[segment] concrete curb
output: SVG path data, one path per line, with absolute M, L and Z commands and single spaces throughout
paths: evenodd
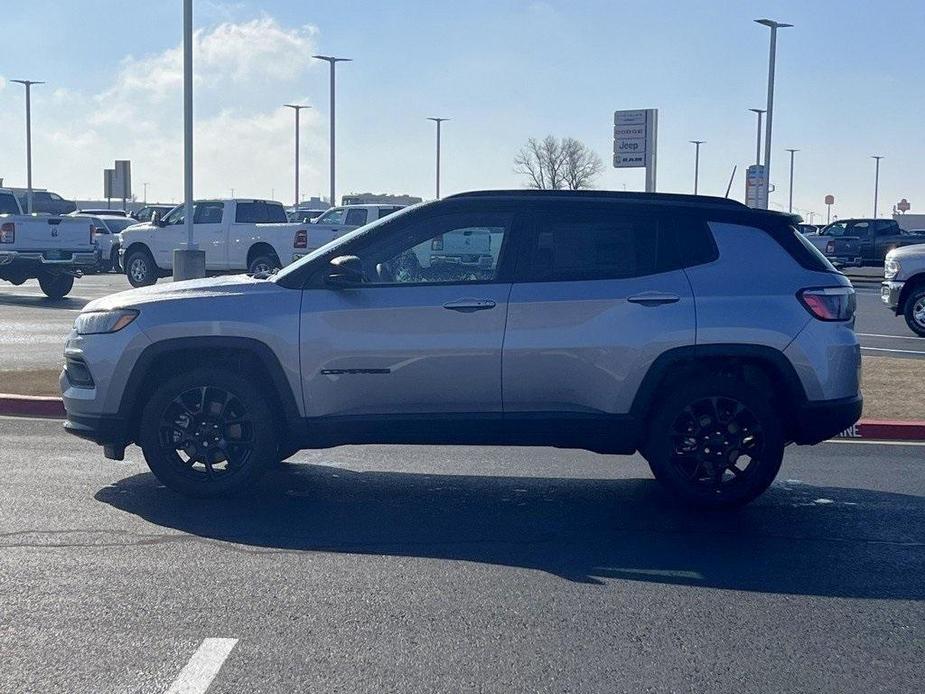
M 856 439 L 898 441 L 925 441 L 925 421 L 907 421 L 863 419 L 834 438 L 841 439 Z M 49 396 L 28 396 L 0 393 L 0 415 L 63 419 L 65 415 L 62 399 Z
M 65 411 L 61 398 L 46 396 L 29 396 L 0 393 L 0 415 L 51 418 L 64 419 Z

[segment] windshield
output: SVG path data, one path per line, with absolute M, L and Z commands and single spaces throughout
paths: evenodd
M 128 227 L 138 223 L 135 219 L 131 219 L 116 218 L 118 219 L 106 219 L 105 222 L 108 228 L 114 233 L 118 233 Z
M 364 235 L 374 232 L 383 225 L 390 223 L 408 213 L 421 207 L 428 203 L 420 203 L 405 208 L 392 214 L 349 232 L 338 238 L 312 251 L 297 261 L 287 266 L 274 276 L 274 279 L 279 280 L 292 274 L 302 267 L 320 257 L 328 255 L 335 258 L 337 249 Z M 309 227 L 309 237 L 312 231 Z

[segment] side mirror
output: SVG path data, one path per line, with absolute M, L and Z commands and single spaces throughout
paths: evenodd
M 151 218 L 150 220 L 153 225 L 158 226 L 162 226 L 162 216 L 160 211 L 155 211 L 151 214 Z
M 325 280 L 327 284 L 333 287 L 342 288 L 352 287 L 361 284 L 365 281 L 365 277 L 362 262 L 357 256 L 340 256 L 331 260 Z

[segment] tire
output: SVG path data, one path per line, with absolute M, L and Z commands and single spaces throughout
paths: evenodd
M 42 291 L 49 299 L 57 300 L 63 298 L 73 289 L 74 279 L 73 275 L 61 274 L 43 273 L 38 279 L 39 284 Z
M 782 422 L 765 391 L 731 376 L 711 375 L 694 378 L 673 389 L 655 406 L 644 452 L 654 476 L 676 497 L 687 504 L 703 508 L 729 508 L 744 505 L 756 498 L 770 486 L 781 466 L 785 442 Z
M 114 248 L 110 255 L 110 269 L 118 273 L 123 272 L 119 264 L 119 260 L 118 249 Z
M 908 326 L 914 333 L 920 337 L 925 337 L 925 286 L 921 286 L 913 290 L 904 303 L 903 315 Z
M 248 266 L 248 274 L 256 274 L 262 272 L 269 272 L 275 269 L 279 269 L 281 264 L 275 254 L 260 254 L 252 259 Z
M 251 490 L 266 470 L 278 463 L 278 443 L 272 411 L 259 389 L 249 380 L 231 372 L 204 366 L 176 376 L 157 388 L 143 408 L 138 440 L 149 468 L 165 486 L 183 495 L 195 497 L 212 497 L 232 495 Z
M 133 287 L 141 287 L 153 285 L 158 280 L 158 269 L 153 260 L 150 254 L 147 250 L 136 250 L 126 257 L 125 273 L 130 283 Z

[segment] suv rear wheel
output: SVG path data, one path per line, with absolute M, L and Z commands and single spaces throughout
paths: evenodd
M 234 494 L 251 489 L 263 473 L 278 460 L 277 445 L 271 409 L 259 390 L 250 381 L 235 374 L 212 368 L 199 368 L 172 378 L 157 388 L 143 409 L 139 434 L 139 442 L 151 471 L 168 488 L 187 496 L 210 497 Z
M 683 501 L 696 506 L 712 508 L 734 507 L 748 503 L 767 489 L 774 479 L 781 465 L 785 443 L 781 420 L 769 402 L 766 393 L 734 377 L 715 375 L 695 378 L 674 389 L 657 405 L 651 425 L 645 453 L 655 478 Z
M 920 286 L 912 291 L 905 301 L 903 313 L 907 324 L 910 329 L 920 337 L 925 337 L 925 286 Z

